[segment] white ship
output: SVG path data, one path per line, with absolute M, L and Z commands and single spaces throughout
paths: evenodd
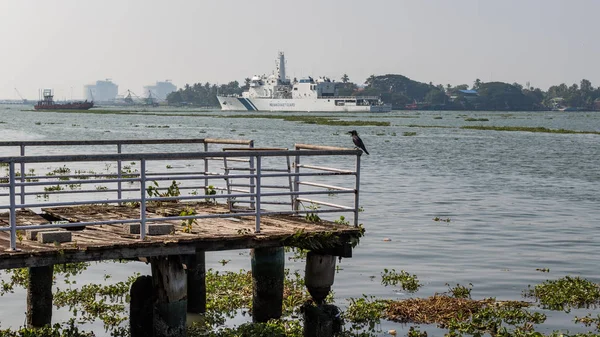
M 391 112 L 391 104 L 385 104 L 376 96 L 338 96 L 335 83 L 328 78 L 323 77 L 316 79 L 310 77 L 303 79 L 291 81 L 286 77 L 285 68 L 285 58 L 283 52 L 280 52 L 276 65 L 276 71 L 268 76 L 255 76 L 251 78 L 248 91 L 243 92 L 242 96 L 217 96 L 222 110 L 235 111 L 280 111 L 303 112 Z

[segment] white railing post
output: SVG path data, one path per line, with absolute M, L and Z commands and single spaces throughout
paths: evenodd
M 17 239 L 16 234 L 16 200 L 15 202 L 16 194 L 16 188 L 15 163 L 10 161 L 9 166 L 9 190 L 10 208 L 9 212 L 10 222 L 10 250 L 16 251 L 16 243 Z
M 204 175 L 207 176 L 208 174 L 209 165 L 209 161 L 207 157 L 204 157 Z M 208 178 L 205 178 L 204 181 L 204 193 L 207 194 L 208 190 Z M 204 142 L 203 147 L 204 149 L 204 153 L 208 152 L 208 143 Z
M 354 214 L 354 226 L 356 227 L 358 226 L 359 204 L 359 199 L 360 177 L 360 163 L 361 153 L 357 154 L 355 173 L 356 177 L 355 183 L 355 187 Z
M 146 160 L 141 158 L 140 163 L 140 190 L 141 194 L 140 201 L 140 236 L 141 240 L 144 240 L 146 235 Z
M 25 183 L 25 163 L 21 161 L 20 165 L 21 175 L 21 183 Z M 21 184 L 20 191 L 20 195 L 21 205 L 25 204 L 25 186 Z M 20 155 L 21 157 L 25 156 L 25 145 L 21 143 L 20 148 Z
M 117 171 L 118 169 L 117 175 L 118 179 L 117 186 L 117 199 L 121 200 L 122 198 L 122 180 L 121 182 L 122 176 L 122 162 L 120 158 L 117 162 Z M 120 144 L 117 144 L 117 153 L 120 154 L 122 153 L 122 144 L 118 143 Z M 123 204 L 120 201 L 119 204 Z
M 260 233 L 261 206 L 261 173 L 262 175 L 261 168 L 261 156 L 257 154 L 256 159 L 256 187 L 255 210 L 256 214 L 255 219 L 256 222 L 255 227 L 255 233 Z
M 300 204 L 298 200 L 299 195 L 297 194 L 299 191 L 300 185 L 299 181 L 299 177 L 300 167 L 299 168 L 300 162 L 300 157 L 298 154 L 295 156 L 294 167 L 294 172 L 295 174 L 293 187 L 294 185 L 294 192 L 297 192 L 296 193 L 293 197 L 294 203 L 293 201 L 292 209 L 298 214 Z M 297 146 L 295 150 L 298 150 Z
M 254 157 L 250 156 L 249 166 L 250 172 L 249 172 L 251 176 L 250 177 L 249 181 L 250 189 L 249 187 L 250 197 L 250 207 L 251 209 L 255 209 L 255 203 L 254 201 L 255 199 L 253 195 L 255 191 L 255 186 L 254 188 L 255 180 L 253 176 L 251 175 L 255 173 L 255 166 Z M 252 140 L 249 145 L 249 148 L 253 148 L 254 144 Z

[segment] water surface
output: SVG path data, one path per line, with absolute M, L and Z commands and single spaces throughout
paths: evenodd
M 361 203 L 364 209 L 360 219 L 367 231 L 352 259 L 343 259 L 333 287 L 339 305 L 345 305 L 345 299 L 367 294 L 385 298 L 400 299 L 412 296 L 424 297 L 449 290 L 447 284 L 473 284 L 472 296 L 476 298 L 521 299 L 521 294 L 528 286 L 569 275 L 583 277 L 599 283 L 596 253 L 600 247 L 600 142 L 600 135 L 484 131 L 459 129 L 465 125 L 514 126 L 557 128 L 584 131 L 600 131 L 600 113 L 578 112 L 396 112 L 385 114 L 341 114 L 332 116 L 343 119 L 390 121 L 390 127 L 346 127 L 305 124 L 274 119 L 238 118 L 216 118 L 211 115 L 227 115 L 219 111 L 156 111 L 156 115 L 128 115 L 23 111 L 14 106 L 0 106 L 0 140 L 74 140 L 172 138 L 221 138 L 254 139 L 257 146 L 293 148 L 294 142 L 349 147 L 352 139 L 345 132 L 356 128 L 371 154 L 362 156 Z M 141 263 L 117 264 L 96 264 L 81 276 L 77 283 L 96 282 L 105 274 L 113 274 L 113 280 L 123 280 L 134 272 L 149 273 L 149 266 Z M 380 275 L 384 268 L 407 271 L 418 276 L 424 286 L 414 296 L 380 284 Z M 25 291 L 3 297 L 0 312 L 2 327 L 19 326 L 24 321 Z M 207 253 L 207 267 L 223 270 L 250 269 L 250 260 L 246 251 Z M 570 313 L 548 312 L 549 318 L 540 331 L 568 329 L 572 332 L 588 330 L 571 322 L 575 315 L 598 314 L 598 310 L 575 310 Z M 384 322 L 382 329 L 394 328 L 403 335 L 409 327 Z M 62 310 L 55 313 L 54 321 L 68 319 L 69 313 Z M 432 335 L 442 335 L 443 331 L 421 325 Z M 467 117 L 488 119 L 488 121 L 468 122 Z M 290 262 L 287 267 L 302 269 L 302 264 Z M 550 268 L 550 273 L 541 273 L 535 268 Z M 216 261 L 233 260 L 223 267 Z M 403 132 L 416 132 L 416 136 L 403 136 Z M 434 221 L 435 216 L 451 222 Z M 61 153 L 57 148 L 45 153 Z M 173 116 L 177 114 L 190 114 L 194 116 Z

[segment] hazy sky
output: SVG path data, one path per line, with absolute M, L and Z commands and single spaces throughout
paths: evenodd
M 552 84 L 579 83 L 582 78 L 589 79 L 595 87 L 600 85 L 600 43 L 600 0 L 338 0 L 243 0 L 192 0 L 57 0 L 53 1 L 0 0 L 0 98 L 17 98 L 15 87 L 27 98 L 37 98 L 39 88 L 54 88 L 57 98 L 83 98 L 83 86 L 108 77 L 119 85 L 119 94 L 131 90 L 141 96 L 143 86 L 169 78 L 178 88 L 187 83 L 204 82 L 223 83 L 273 71 L 277 51 L 285 51 L 288 77 L 327 76 L 337 80 L 346 72 L 354 82 L 363 82 L 371 74 L 399 73 L 415 80 L 437 84 L 472 84 L 474 80 L 530 83 L 545 90 Z

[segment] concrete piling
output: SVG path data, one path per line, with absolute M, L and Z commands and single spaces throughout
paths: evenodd
M 187 312 L 197 314 L 206 312 L 206 282 L 205 251 L 200 251 L 193 255 L 188 256 L 187 265 L 187 295 L 188 301 L 187 308 Z
M 151 276 L 146 275 L 144 276 L 140 276 L 132 283 L 130 291 L 130 331 L 131 337 L 144 337 L 153 335 L 153 315 L 154 291 Z
M 156 298 L 154 305 L 153 330 L 155 337 L 178 337 L 186 335 L 187 292 L 187 277 L 183 266 L 181 257 L 177 255 L 157 257 L 151 258 L 152 279 Z
M 316 305 L 312 303 L 306 303 L 301 307 L 304 319 L 303 334 L 304 337 L 332 337 L 340 333 L 343 325 L 343 321 L 341 317 L 341 312 L 335 305 L 327 304 Z
M 27 326 L 37 328 L 42 327 L 47 325 L 51 325 L 53 301 L 52 287 L 53 279 L 53 265 L 50 266 L 34 267 L 29 268 L 27 295 L 27 312 L 26 316 Z
M 311 252 L 307 254 L 305 273 L 305 284 L 314 301 L 318 304 L 322 304 L 329 293 L 334 282 L 336 257 L 332 255 L 322 255 Z
M 256 248 L 251 250 L 251 263 L 253 283 L 253 305 L 252 309 L 253 323 L 266 322 L 270 319 L 275 319 L 280 318 L 282 314 L 284 275 L 284 266 L 285 256 L 283 247 L 275 247 L 273 248 Z

